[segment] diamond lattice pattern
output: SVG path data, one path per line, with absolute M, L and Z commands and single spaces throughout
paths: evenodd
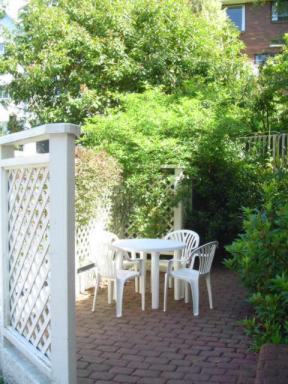
M 50 311 L 50 295 L 49 282 L 50 274 L 49 251 L 49 175 L 47 167 L 28 167 L 26 168 L 8 170 L 8 212 L 9 234 L 8 238 L 9 246 L 9 266 L 10 316 L 11 326 L 41 353 L 49 358 L 51 350 L 50 324 L 51 320 Z

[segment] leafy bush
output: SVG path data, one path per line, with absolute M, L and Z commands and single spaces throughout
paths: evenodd
M 231 246 L 227 247 L 228 251 L 232 254 L 232 258 L 226 261 L 226 265 L 239 273 L 242 280 L 252 295 L 250 301 L 255 306 L 256 316 L 245 322 L 249 331 L 254 337 L 254 345 L 257 349 L 264 342 L 284 343 L 288 341 L 287 337 L 288 283 L 287 277 L 288 273 L 287 251 L 288 245 L 288 199 L 287 195 L 288 181 L 288 172 L 284 169 L 270 176 L 270 180 L 263 184 L 263 204 L 256 210 L 245 209 L 244 232 Z
M 288 64 L 288 34 L 286 34 L 284 40 L 284 45 L 281 53 L 269 59 L 261 72 L 255 92 L 254 102 L 252 106 L 254 113 L 254 119 L 260 123 L 259 127 L 263 132 L 276 131 L 287 132 L 288 122 Z
M 232 258 L 226 262 L 228 266 L 238 271 L 243 281 L 251 292 L 265 289 L 271 284 L 269 280 L 281 272 L 287 270 L 288 220 L 288 200 L 287 196 L 288 180 L 288 175 L 286 170 L 281 170 L 274 176 L 269 176 L 273 179 L 263 184 L 263 205 L 258 209 L 253 210 L 249 209 L 245 209 L 245 219 L 243 224 L 244 232 L 232 245 L 227 247 L 228 251 L 232 254 Z
M 252 347 L 257 350 L 261 347 L 262 344 L 268 343 L 279 344 L 284 343 L 288 344 L 288 321 L 287 317 L 288 309 L 288 276 L 286 271 L 286 275 L 284 274 L 276 276 L 276 278 L 269 280 L 269 293 L 264 293 L 258 292 L 253 294 L 250 299 L 250 302 L 255 308 L 256 315 L 252 319 L 248 319 L 244 321 L 246 327 L 248 332 L 253 338 L 253 342 Z
M 123 226 L 129 227 L 127 232 L 131 235 L 146 236 L 160 236 L 168 230 L 167 222 L 170 208 L 177 203 L 179 197 L 174 195 L 173 191 L 169 186 L 171 180 L 169 175 L 166 176 L 162 168 L 163 164 L 186 165 L 188 154 L 178 137 L 183 124 L 184 114 L 182 106 L 187 113 L 184 119 L 188 119 L 192 112 L 187 103 L 177 107 L 177 103 L 173 103 L 174 97 L 166 95 L 160 90 L 150 90 L 143 94 L 132 94 L 121 97 L 122 108 L 118 111 L 111 110 L 109 116 L 96 116 L 86 121 L 83 130 L 85 134 L 82 139 L 82 143 L 86 146 L 106 151 L 120 162 L 123 169 L 123 182 L 118 192 L 118 196 L 115 202 L 114 219 L 116 232 L 121 233 Z M 199 119 L 197 115 L 193 124 Z
M 117 159 L 123 168 L 122 197 L 117 206 L 124 219 L 131 223 L 131 232 L 143 236 L 162 235 L 167 229 L 167 210 L 175 205 L 181 196 L 188 195 L 187 191 L 190 187 L 190 196 L 192 179 L 198 202 L 188 222 L 192 228 L 199 230 L 202 241 L 218 238 L 224 242 L 239 233 L 241 226 L 241 205 L 253 205 L 258 198 L 257 187 L 261 173 L 261 166 L 252 159 L 246 161 L 242 146 L 234 143 L 237 132 L 246 130 L 241 115 L 243 107 L 237 106 L 237 100 L 233 97 L 233 105 L 226 101 L 227 93 L 221 97 L 199 83 L 190 82 L 185 89 L 173 95 L 167 95 L 160 89 L 150 89 L 142 94 L 128 94 L 120 97 L 121 108 L 112 110 L 105 116 L 96 116 L 87 120 L 83 127 L 84 135 L 81 142 L 86 146 L 104 150 Z M 161 169 L 166 163 L 185 168 L 185 177 L 178 195 L 174 196 L 171 190 L 167 189 L 167 182 Z
M 96 2 L 92 0 L 73 1 L 69 0 L 59 0 L 53 7 L 50 0 L 31 0 L 25 8 L 16 32 L 16 37 L 12 36 L 0 64 L 0 73 L 12 73 L 14 79 L 10 85 L 10 94 L 16 102 L 25 102 L 31 112 L 35 113 L 39 121 L 44 123 L 57 121 L 82 122 L 84 118 L 105 111 L 107 107 L 115 106 L 119 103 L 115 92 L 142 92 L 147 84 L 155 86 L 163 85 L 169 93 L 187 80 L 194 77 L 204 78 L 208 84 L 215 81 L 233 84 L 236 73 L 240 78 L 244 69 L 241 54 L 242 43 L 237 38 L 238 34 L 224 16 L 220 1 L 193 1 L 194 10 L 188 0 L 104 0 Z
M 190 226 L 196 230 L 200 235 L 202 241 L 210 241 L 215 239 L 219 240 L 221 247 L 232 242 L 242 229 L 242 206 L 248 206 L 252 207 L 257 204 L 260 198 L 259 189 L 264 171 L 262 165 L 255 160 L 255 156 L 250 158 L 245 155 L 242 144 L 237 142 L 226 133 L 224 127 L 219 128 L 208 133 L 202 137 L 199 143 L 197 151 L 194 156 L 193 162 L 196 172 L 193 182 L 193 210 L 190 221 Z
M 104 204 L 111 204 L 115 189 L 121 180 L 121 168 L 116 160 L 103 151 L 96 152 L 80 146 L 76 146 L 76 200 L 76 223 L 81 226 L 86 224 L 92 219 L 97 217 L 99 212 Z

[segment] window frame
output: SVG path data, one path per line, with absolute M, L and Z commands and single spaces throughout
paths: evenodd
M 276 0 L 275 0 L 271 2 L 271 22 L 274 23 L 287 23 L 288 21 L 288 14 L 287 15 L 285 18 L 279 20 L 279 14 L 276 8 Z M 288 8 L 288 0 L 287 2 L 287 6 Z M 288 10 L 287 8 L 287 14 L 288 12 Z
M 238 27 L 229 16 L 226 11 L 226 13 L 227 17 L 230 18 L 231 22 L 235 25 L 236 28 L 240 30 L 240 32 L 245 32 L 246 28 L 246 11 L 245 4 L 237 4 L 233 5 L 229 5 L 225 6 L 225 10 L 231 8 L 241 8 L 241 29 L 238 28 Z
M 4 42 L 0 42 L 0 56 L 3 55 L 4 55 L 5 51 L 5 43 Z
M 8 90 L 6 86 L 0 86 L 0 100 L 4 101 L 5 100 L 9 100 L 10 98 L 9 90 Z
M 275 53 L 269 52 L 261 52 L 263 53 L 258 53 L 254 54 L 254 63 L 258 68 L 263 66 L 269 58 L 275 56 Z M 257 63 L 257 59 L 255 58 L 258 56 L 266 56 L 266 60 L 260 63 Z

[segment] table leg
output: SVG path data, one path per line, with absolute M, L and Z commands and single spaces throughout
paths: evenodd
M 146 289 L 146 263 L 147 257 L 146 253 L 142 252 L 140 252 L 140 258 L 144 260 L 144 272 L 143 270 L 144 276 L 144 292 Z M 142 293 L 141 284 L 140 286 L 140 293 Z
M 152 309 L 158 309 L 159 307 L 159 261 L 160 253 L 156 252 L 152 252 L 151 255 L 151 275 L 152 295 Z
M 116 270 L 122 269 L 123 267 L 123 256 L 124 252 L 118 251 L 116 251 L 115 258 L 115 266 Z M 116 281 L 114 281 L 113 284 L 113 300 L 116 301 Z
M 137 276 L 135 279 L 135 292 L 138 293 L 139 291 L 139 279 Z M 136 252 L 131 252 L 131 255 L 132 259 L 136 259 Z M 134 270 L 137 271 L 138 271 L 138 266 L 135 264 Z
M 184 296 L 184 286 L 182 281 L 178 279 L 174 279 L 174 298 L 175 300 L 179 300 L 183 298 Z M 179 269 L 181 265 L 180 264 L 177 260 L 179 260 L 181 256 L 181 250 L 178 250 L 174 252 L 174 260 L 176 260 L 176 262 L 175 261 L 174 266 L 175 270 Z

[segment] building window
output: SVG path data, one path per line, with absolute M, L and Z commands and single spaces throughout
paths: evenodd
M 278 36 L 280 37 L 274 37 L 272 40 L 271 38 L 270 47 L 283 47 L 285 44 L 283 36 Z
M 245 5 L 240 5 L 238 6 L 232 6 L 226 7 L 226 11 L 227 15 L 235 25 L 240 31 L 245 31 Z
M 263 66 L 268 59 L 270 57 L 275 56 L 271 53 L 264 53 L 260 54 L 256 54 L 255 57 L 255 64 L 260 67 Z
M 272 21 L 276 22 L 281 21 L 288 21 L 288 1 L 284 1 L 278 2 L 280 1 L 274 1 L 272 4 Z
M 6 87 L 0 87 L 0 100 L 5 100 L 9 99 L 9 93 Z
M 3 55 L 5 52 L 5 47 L 4 43 L 0 43 L 0 55 Z

